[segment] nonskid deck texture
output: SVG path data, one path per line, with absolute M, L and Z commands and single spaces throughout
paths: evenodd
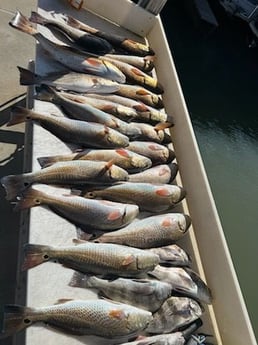
M 193 190 L 193 179 L 189 180 L 189 160 L 186 166 L 187 157 L 185 157 L 186 147 L 193 151 L 197 158 L 200 159 L 186 110 L 174 67 L 171 63 L 168 51 L 164 49 L 162 28 L 158 19 L 147 37 L 156 52 L 155 75 L 165 88 L 163 99 L 165 103 L 165 112 L 175 115 L 175 125 L 171 130 L 173 144 L 169 145 L 175 152 L 176 160 L 179 164 L 179 171 L 175 183 L 186 188 L 187 196 L 172 212 L 181 212 L 191 215 L 194 227 L 190 228 L 188 234 L 181 240 L 177 242 L 189 253 L 193 260 L 192 268 L 198 272 L 204 280 L 206 275 L 208 285 L 214 295 L 214 303 L 209 306 L 205 305 L 205 312 L 201 318 L 204 322 L 203 331 L 214 336 L 213 340 L 216 345 L 222 343 L 217 325 L 223 316 L 218 312 L 221 308 L 223 314 L 223 301 L 219 300 L 222 291 L 217 290 L 219 284 L 216 282 L 221 273 L 215 277 L 216 271 L 211 271 L 211 262 L 205 261 L 211 251 L 211 245 L 207 246 L 207 233 L 205 236 L 204 227 L 207 232 L 207 224 L 211 224 L 211 229 L 216 227 L 219 222 L 209 190 L 201 162 L 195 160 L 192 165 L 197 174 L 196 181 L 201 178 L 200 189 L 197 193 L 201 199 L 203 188 L 209 204 L 199 199 L 200 205 L 204 202 L 206 219 L 202 220 L 199 213 L 201 206 L 196 204 L 196 196 Z M 51 305 L 61 298 L 76 299 L 95 299 L 98 295 L 92 290 L 68 286 L 74 271 L 61 265 L 47 262 L 28 271 L 27 296 L 27 306 L 40 306 Z M 29 230 L 29 242 L 38 244 L 64 246 L 72 245 L 72 239 L 77 237 L 76 227 L 47 208 L 41 207 L 36 207 L 31 210 Z M 26 345 L 53 343 L 61 345 L 92 344 L 107 344 L 107 340 L 100 340 L 90 336 L 69 336 L 46 327 L 29 327 L 26 332 Z M 54 9 L 52 2 L 41 0 L 39 4 L 38 12 L 44 15 L 48 11 L 54 10 L 58 12 L 70 13 L 90 25 L 101 28 L 107 32 L 118 33 L 139 41 L 139 37 L 86 10 L 77 11 L 73 10 L 63 1 L 56 2 Z M 40 126 L 33 126 L 33 143 L 32 148 L 33 172 L 40 169 L 37 158 L 47 156 L 70 153 L 72 148 Z M 40 75 L 56 71 L 60 67 L 48 57 L 38 45 L 35 61 L 35 71 Z M 35 100 L 34 110 L 38 112 L 60 114 L 59 108 L 52 103 Z M 227 257 L 227 249 L 219 235 L 211 234 L 217 242 L 214 248 L 224 249 L 223 255 L 228 259 L 227 266 L 222 268 L 231 275 L 230 257 Z M 231 328 L 230 334 L 222 335 L 224 344 L 241 344 L 241 339 L 236 342 Z M 239 297 L 237 281 L 230 281 L 230 285 L 234 287 L 231 297 Z M 70 194 L 70 188 L 56 189 L 55 194 Z M 248 344 L 254 344 L 251 331 L 242 337 L 249 340 Z M 53 187 L 45 185 L 41 187 L 44 191 L 53 193 Z M 244 311 L 240 294 L 240 302 L 237 298 L 237 305 L 238 310 Z M 41 32 L 50 34 L 47 29 L 38 27 Z M 141 211 L 139 218 L 145 215 Z M 218 313 L 214 313 L 213 304 Z M 169 65 L 164 68 L 164 61 Z M 244 333 L 246 333 L 246 325 L 244 325 Z M 229 322 L 226 315 L 225 322 Z M 23 256 L 21 253 L 20 264 Z M 202 249 L 200 253 L 198 246 Z M 183 132 L 187 136 L 182 136 Z M 220 272 L 220 268 L 216 269 Z

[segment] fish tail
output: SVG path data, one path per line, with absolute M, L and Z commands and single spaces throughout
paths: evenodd
M 44 101 L 55 102 L 57 99 L 55 91 L 50 87 L 44 84 L 41 86 L 36 88 L 37 93 L 36 98 L 36 99 Z
M 7 127 L 15 125 L 21 123 L 28 121 L 26 120 L 31 120 L 33 111 L 30 110 L 20 106 L 15 106 L 11 108 L 10 118 L 8 124 L 7 122 Z
M 20 73 L 20 85 L 34 85 L 39 83 L 40 79 L 40 77 L 36 74 L 27 69 L 23 68 L 19 66 L 17 66 L 18 69 Z
M 17 11 L 15 16 L 14 17 L 9 23 L 9 25 L 23 32 L 28 34 L 33 35 L 37 34 L 38 32 L 32 25 L 28 18 L 21 14 L 21 12 Z
M 2 177 L 0 181 L 6 192 L 6 199 L 9 200 L 13 200 L 20 192 L 26 188 L 26 183 L 22 175 L 10 175 Z
M 43 157 L 38 157 L 37 159 L 41 167 L 44 168 L 49 166 L 55 163 L 56 162 L 58 162 L 58 158 L 57 158 L 54 156 L 47 156 Z
M 67 15 L 65 18 L 66 19 L 66 23 L 71 26 L 77 29 L 81 29 L 81 27 L 80 22 L 76 20 L 76 19 L 72 17 Z
M 32 322 L 28 316 L 31 313 L 32 309 L 27 307 L 25 307 L 18 305 L 5 305 L 4 308 L 4 314 L 3 329 L 1 334 L 0 335 L 0 339 L 2 339 L 11 336 L 20 331 L 31 325 Z
M 83 273 L 76 271 L 75 271 L 68 285 L 72 287 L 76 287 L 85 288 L 91 287 L 90 280 L 91 275 L 87 275 Z
M 50 260 L 50 258 L 48 254 L 50 249 L 50 247 L 45 245 L 29 244 L 25 244 L 24 249 L 25 257 L 22 266 L 22 271 L 24 271 L 39 265 Z
M 45 25 L 48 21 L 47 19 L 42 16 L 38 13 L 34 11 L 31 11 L 31 15 L 29 19 L 32 22 L 38 24 Z
M 41 197 L 43 193 L 38 190 L 32 189 L 34 188 L 29 188 L 21 193 L 21 196 L 16 203 L 14 210 L 17 211 L 18 211 L 30 208 L 35 206 L 39 206 L 41 203 Z

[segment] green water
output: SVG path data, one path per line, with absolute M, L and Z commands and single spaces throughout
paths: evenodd
M 249 32 L 247 28 L 238 21 L 227 17 L 216 6 L 219 27 L 214 30 L 204 25 L 199 25 L 187 11 L 181 0 L 167 3 L 162 13 L 162 18 L 188 108 L 193 124 L 198 143 L 230 251 L 252 324 L 258 339 L 258 299 L 257 295 L 258 277 L 257 273 L 258 251 L 258 214 L 257 210 L 258 200 L 258 55 L 258 48 L 250 50 L 247 46 Z

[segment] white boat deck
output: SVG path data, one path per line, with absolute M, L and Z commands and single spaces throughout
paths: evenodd
M 175 119 L 175 125 L 171 131 L 172 140 L 179 168 L 177 183 L 185 188 L 187 192 L 187 199 L 183 201 L 181 210 L 191 216 L 193 225 L 186 236 L 179 244 L 188 251 L 193 259 L 193 267 L 207 283 L 213 294 L 214 300 L 212 306 L 207 306 L 203 318 L 204 324 L 202 330 L 206 333 L 215 335 L 211 342 L 220 345 L 255 345 L 256 341 L 253 332 L 221 226 L 197 145 L 189 116 L 160 18 L 145 12 L 130 1 L 114 1 L 89 0 L 84 3 L 90 9 L 75 10 L 68 6 L 68 1 L 38 0 L 38 11 L 44 13 L 51 10 L 68 13 L 92 26 L 101 28 L 106 31 L 116 32 L 139 40 L 140 38 L 124 28 L 135 28 L 136 32 L 145 35 L 150 45 L 156 53 L 155 70 L 158 78 L 165 90 L 163 97 L 166 112 L 173 115 Z M 77 299 L 96 298 L 96 294 L 91 291 L 67 286 L 73 271 L 53 263 L 46 263 L 32 269 L 28 272 L 27 293 L 27 306 L 42 306 L 52 304 L 61 298 L 73 298 Z M 36 207 L 31 210 L 29 229 L 29 242 L 40 244 L 70 245 L 76 236 L 76 227 L 44 207 Z M 96 339 L 96 337 L 75 337 L 55 332 L 51 329 L 33 326 L 28 328 L 26 332 L 26 345 L 51 345 L 106 344 L 106 341 Z M 70 148 L 58 139 L 39 126 L 33 126 L 32 154 L 33 170 L 40 169 L 37 157 L 70 152 Z M 38 47 L 35 59 L 35 68 L 37 73 L 42 74 L 56 70 L 56 65 L 51 63 L 48 57 Z M 46 102 L 35 101 L 34 110 L 41 112 L 57 112 L 58 108 L 54 105 Z M 53 191 L 52 187 L 43 187 L 49 191 Z M 92 13 L 93 8 L 101 17 Z M 113 21 L 122 26 L 114 25 Z M 104 16 L 112 21 L 107 21 Z

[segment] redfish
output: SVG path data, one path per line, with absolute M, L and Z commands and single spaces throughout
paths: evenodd
M 93 335 L 111 339 L 126 339 L 137 336 L 143 330 L 147 327 L 152 318 L 152 313 L 129 305 L 115 302 L 97 299 L 89 300 L 78 300 L 60 299 L 56 304 L 40 307 L 28 307 L 17 305 L 6 305 L 4 308 L 4 325 L 2 334 L 0 338 L 5 338 L 13 335 L 38 322 L 42 322 L 46 325 L 65 333 L 76 335 Z
M 129 174 L 129 177 L 128 182 L 134 182 L 139 183 L 137 182 L 154 183 L 167 184 L 171 182 L 175 179 L 176 176 L 178 171 L 178 167 L 177 163 L 172 162 L 174 163 L 167 164 L 163 164 L 152 167 L 149 168 L 141 172 L 136 173 L 132 174 Z
M 66 143 L 72 143 L 78 145 L 103 148 L 127 147 L 129 143 L 129 138 L 121 133 L 102 124 L 71 119 L 61 116 L 57 116 L 44 113 L 40 113 L 18 106 L 16 106 L 11 109 L 11 115 L 7 126 L 10 126 L 27 121 L 32 121 L 40 125 L 47 130 Z
M 117 149 L 93 149 L 77 150 L 76 152 L 68 154 L 44 157 L 39 157 L 38 160 L 41 166 L 45 167 L 59 161 L 85 160 L 94 160 L 105 161 L 107 162 L 112 161 L 116 165 L 124 169 L 129 172 L 138 172 L 147 169 L 152 166 L 152 162 L 149 158 L 123 148 L 119 148 Z
M 123 169 L 112 164 L 112 162 L 92 161 L 78 161 L 58 162 L 41 170 L 15 175 L 9 175 L 1 178 L 1 183 L 4 187 L 7 193 L 6 198 L 7 200 L 11 200 L 17 196 L 20 193 L 33 184 L 38 183 L 66 185 L 79 185 L 88 184 L 113 183 L 120 180 L 128 180 L 128 173 Z
M 24 248 L 25 252 L 25 258 L 22 269 L 26 270 L 44 263 L 50 260 L 57 261 L 65 266 L 79 271 L 85 273 L 91 273 L 105 276 L 114 275 L 112 276 L 131 277 L 135 277 L 143 273 L 153 270 L 155 266 L 159 263 L 159 257 L 152 253 L 136 248 L 129 247 L 116 244 L 110 244 L 106 243 L 102 244 L 98 243 L 92 243 L 88 242 L 82 243 L 78 240 L 74 239 L 74 243 L 78 245 L 64 246 L 50 246 L 34 244 L 26 244 Z
M 103 234 L 96 239 L 93 238 L 93 241 L 99 243 L 115 243 L 135 247 L 144 249 L 165 246 L 174 243 L 185 236 L 191 224 L 191 218 L 187 215 L 179 213 L 168 213 L 166 214 L 151 216 L 140 220 L 134 221 L 121 229 Z M 159 261 L 165 261 L 163 256 Z
M 120 183 L 114 184 L 110 186 L 100 186 L 92 188 L 84 194 L 83 192 L 84 197 L 89 198 L 98 198 L 121 202 L 132 203 L 138 205 L 141 211 L 157 212 L 161 212 L 169 210 L 185 198 L 186 192 L 184 188 L 180 186 L 176 185 L 164 184 L 142 183 L 124 182 L 126 183 Z
M 44 76 L 34 73 L 27 69 L 17 66 L 20 73 L 20 85 L 39 85 L 43 84 L 47 85 L 52 86 L 60 90 L 66 90 L 84 93 L 85 92 L 98 93 L 102 94 L 111 93 L 118 90 L 119 87 L 117 82 L 98 76 L 84 73 L 68 72 L 50 73 Z
M 15 16 L 9 23 L 12 27 L 19 30 L 32 36 L 39 42 L 43 49 L 49 53 L 55 61 L 60 63 L 73 71 L 92 74 L 97 75 L 122 83 L 126 82 L 126 78 L 122 72 L 116 67 L 108 61 L 104 61 L 92 56 L 92 54 L 84 52 L 84 53 L 74 48 L 59 44 L 53 42 L 40 33 L 33 27 L 31 22 L 25 16 L 21 14 L 21 12 L 17 11 Z

